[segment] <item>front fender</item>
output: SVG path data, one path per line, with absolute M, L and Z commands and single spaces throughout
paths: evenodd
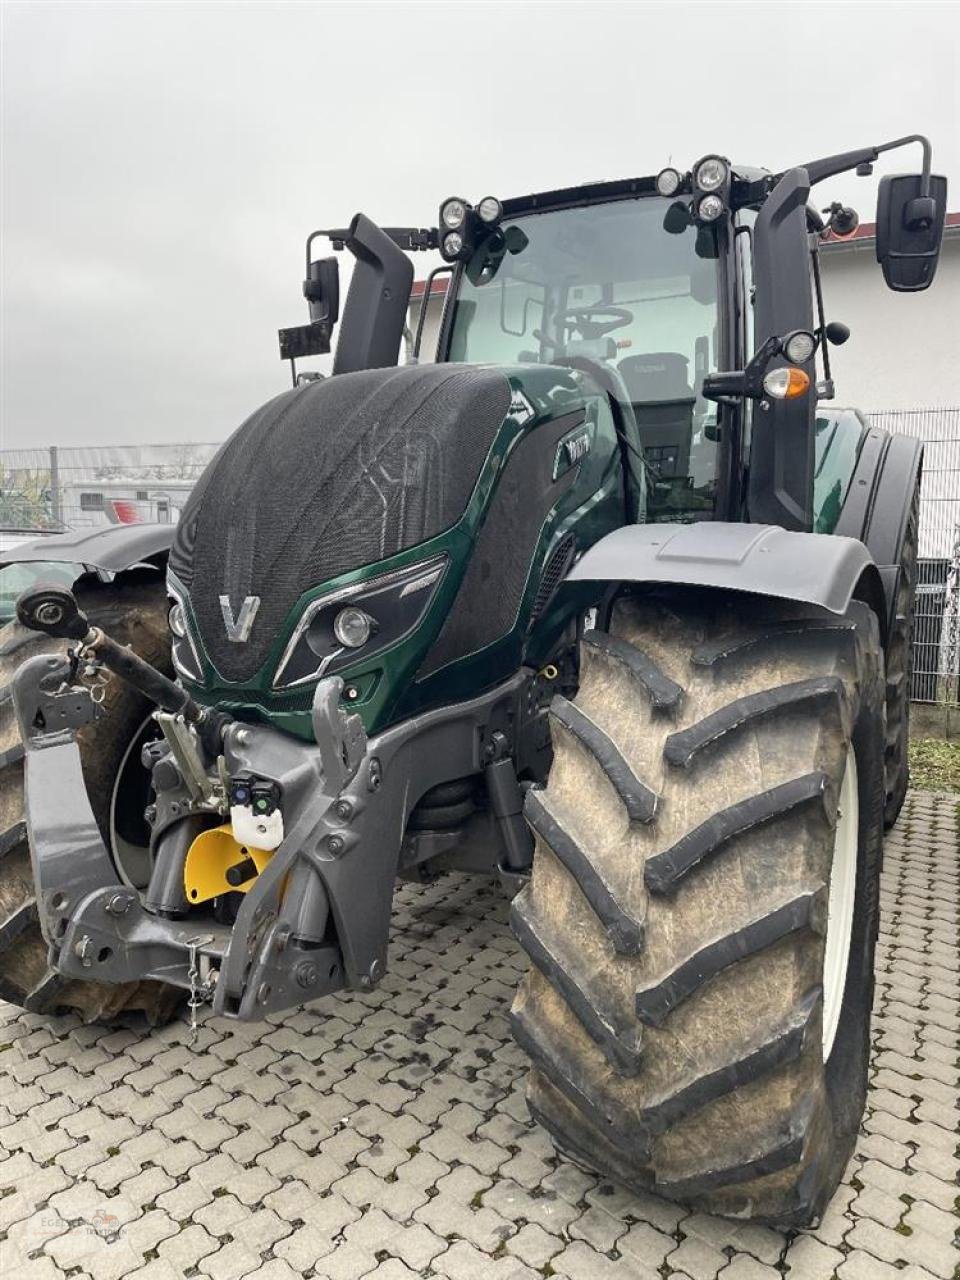
M 16 546 L 0 556 L 0 568 L 17 563 L 46 562 L 71 563 L 110 573 L 118 573 L 139 564 L 148 563 L 160 568 L 165 564 L 174 537 L 175 525 L 150 523 L 100 527 L 74 531 L 42 537 Z
M 576 564 L 566 580 L 673 584 L 706 587 L 754 594 L 812 604 L 842 615 L 855 595 L 879 611 L 881 630 L 885 629 L 882 585 L 876 565 L 864 544 L 855 538 L 787 531 L 777 526 L 737 523 L 703 522 L 690 524 L 656 524 L 623 526 L 594 544 Z

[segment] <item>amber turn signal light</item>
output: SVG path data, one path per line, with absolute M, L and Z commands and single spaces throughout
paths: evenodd
M 772 398 L 780 400 L 797 398 L 807 393 L 810 387 L 810 379 L 807 373 L 802 369 L 788 366 L 776 369 L 766 374 L 763 380 L 764 392 Z

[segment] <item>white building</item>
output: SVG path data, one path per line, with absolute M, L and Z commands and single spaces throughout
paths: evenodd
M 845 346 L 830 350 L 839 400 L 870 411 L 954 407 L 960 403 L 960 213 L 949 214 L 936 278 L 928 290 L 913 294 L 894 293 L 887 288 L 875 257 L 875 224 L 864 224 L 847 240 L 828 240 L 820 246 L 825 306 L 828 318 L 848 324 L 852 335 Z

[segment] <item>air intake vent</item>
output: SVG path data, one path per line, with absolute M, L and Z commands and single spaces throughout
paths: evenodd
M 547 609 L 562 582 L 572 566 L 576 551 L 576 540 L 574 534 L 568 534 L 550 556 L 544 568 L 543 575 L 531 615 L 531 625 L 535 624 Z

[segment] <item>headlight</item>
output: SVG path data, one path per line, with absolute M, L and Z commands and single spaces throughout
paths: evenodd
M 273 681 L 274 688 L 289 688 L 317 680 L 362 660 L 366 661 L 409 636 L 421 622 L 433 599 L 446 568 L 447 556 L 438 556 L 429 560 L 367 580 L 317 598 L 307 606 L 283 653 Z
M 798 330 L 788 336 L 783 343 L 783 353 L 792 364 L 803 364 L 809 361 L 816 350 L 817 342 L 816 336 L 808 331 Z
M 361 609 L 349 605 L 335 616 L 333 624 L 334 635 L 340 644 L 348 648 L 359 648 L 366 644 L 374 630 L 374 620 Z
M 664 169 L 656 176 L 656 187 L 659 194 L 665 197 L 673 196 L 678 190 L 682 181 L 680 173 L 676 169 L 668 167 Z
M 455 230 L 461 228 L 466 220 L 467 210 L 466 203 L 458 198 L 453 198 L 446 201 L 441 208 L 441 221 L 444 227 L 450 230 Z
M 697 206 L 697 216 L 699 220 L 707 222 L 715 221 L 722 216 L 725 207 L 721 198 L 713 193 L 703 197 Z
M 168 575 L 167 590 L 172 602 L 168 615 L 168 622 L 171 633 L 171 656 L 174 668 L 177 674 L 191 681 L 199 683 L 203 681 L 203 669 L 198 650 L 190 628 L 188 612 L 180 585 Z
M 481 220 L 486 224 L 492 226 L 499 222 L 502 216 L 502 207 L 500 201 L 494 197 L 489 196 L 482 198 L 477 207 L 477 211 Z
M 729 176 L 729 168 L 727 164 L 720 156 L 708 156 L 701 160 L 694 169 L 694 183 L 701 191 L 716 192 L 723 188 Z
M 185 638 L 187 634 L 187 630 L 184 610 L 181 603 L 175 602 L 171 607 L 168 614 L 168 624 L 173 635 L 179 638 Z

